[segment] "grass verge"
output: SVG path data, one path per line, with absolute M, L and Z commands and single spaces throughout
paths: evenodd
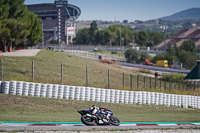
M 83 101 L 79 101 L 60 99 L 55 99 L 32 97 L 16 96 L 6 95 L 0 94 L 0 120 L 3 121 L 31 122 L 80 122 L 80 116 L 77 112 L 77 110 L 87 109 L 92 105 L 105 106 L 112 110 L 115 116 L 119 118 L 123 122 L 200 122 L 200 110 L 192 109 L 191 108 L 187 109 L 173 107 L 157 106 L 144 105 L 126 104 L 122 104 L 100 103 Z

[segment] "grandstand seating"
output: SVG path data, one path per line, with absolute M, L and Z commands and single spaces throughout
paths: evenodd
M 199 50 L 200 48 L 200 29 L 198 28 L 195 28 L 191 29 L 186 29 L 181 31 L 172 37 L 168 39 L 164 42 L 164 41 L 160 43 L 160 44 L 153 48 L 159 50 L 165 50 L 171 43 L 171 45 L 176 44 L 178 47 L 181 46 L 184 41 L 188 40 L 192 40 L 198 48 Z
M 43 21 L 43 29 L 55 29 L 53 28 L 57 27 L 57 19 L 46 19 L 44 20 Z

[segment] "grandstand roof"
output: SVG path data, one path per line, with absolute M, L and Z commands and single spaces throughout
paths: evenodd
M 164 43 L 164 41 L 162 42 L 153 49 L 164 50 L 170 45 L 174 45 L 175 43 L 178 47 L 181 46 L 184 41 L 188 40 L 192 40 L 195 44 L 197 46 L 199 46 L 200 44 L 200 28 L 195 28 L 191 29 L 185 29 L 179 32 L 165 41 Z
M 54 3 L 43 3 L 41 4 L 36 4 L 28 5 L 28 9 L 32 12 L 36 12 L 47 11 L 56 11 L 56 7 L 55 7 Z

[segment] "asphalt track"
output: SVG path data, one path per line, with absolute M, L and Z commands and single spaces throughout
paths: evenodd
M 122 122 L 120 126 L 110 126 L 112 125 L 104 126 L 86 126 L 84 125 L 80 122 L 9 122 L 1 121 L 0 127 L 0 131 L 24 130 L 66 130 L 103 130 L 122 129 L 169 129 L 188 128 L 200 128 L 200 122 Z

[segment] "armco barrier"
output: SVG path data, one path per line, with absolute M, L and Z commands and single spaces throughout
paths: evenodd
M 76 100 L 89 101 L 104 102 L 115 103 L 136 104 L 162 105 L 169 106 L 174 106 L 187 108 L 190 107 L 198 109 L 200 109 L 200 97 L 196 96 L 184 95 L 179 95 L 160 93 L 155 92 L 135 91 L 123 91 L 110 89 L 94 88 L 90 87 L 70 86 L 65 85 L 47 84 L 33 83 L 29 82 L 15 81 L 0 81 L 0 93 L 14 95 L 21 95 L 28 96 L 45 97 L 50 98 L 69 99 Z

